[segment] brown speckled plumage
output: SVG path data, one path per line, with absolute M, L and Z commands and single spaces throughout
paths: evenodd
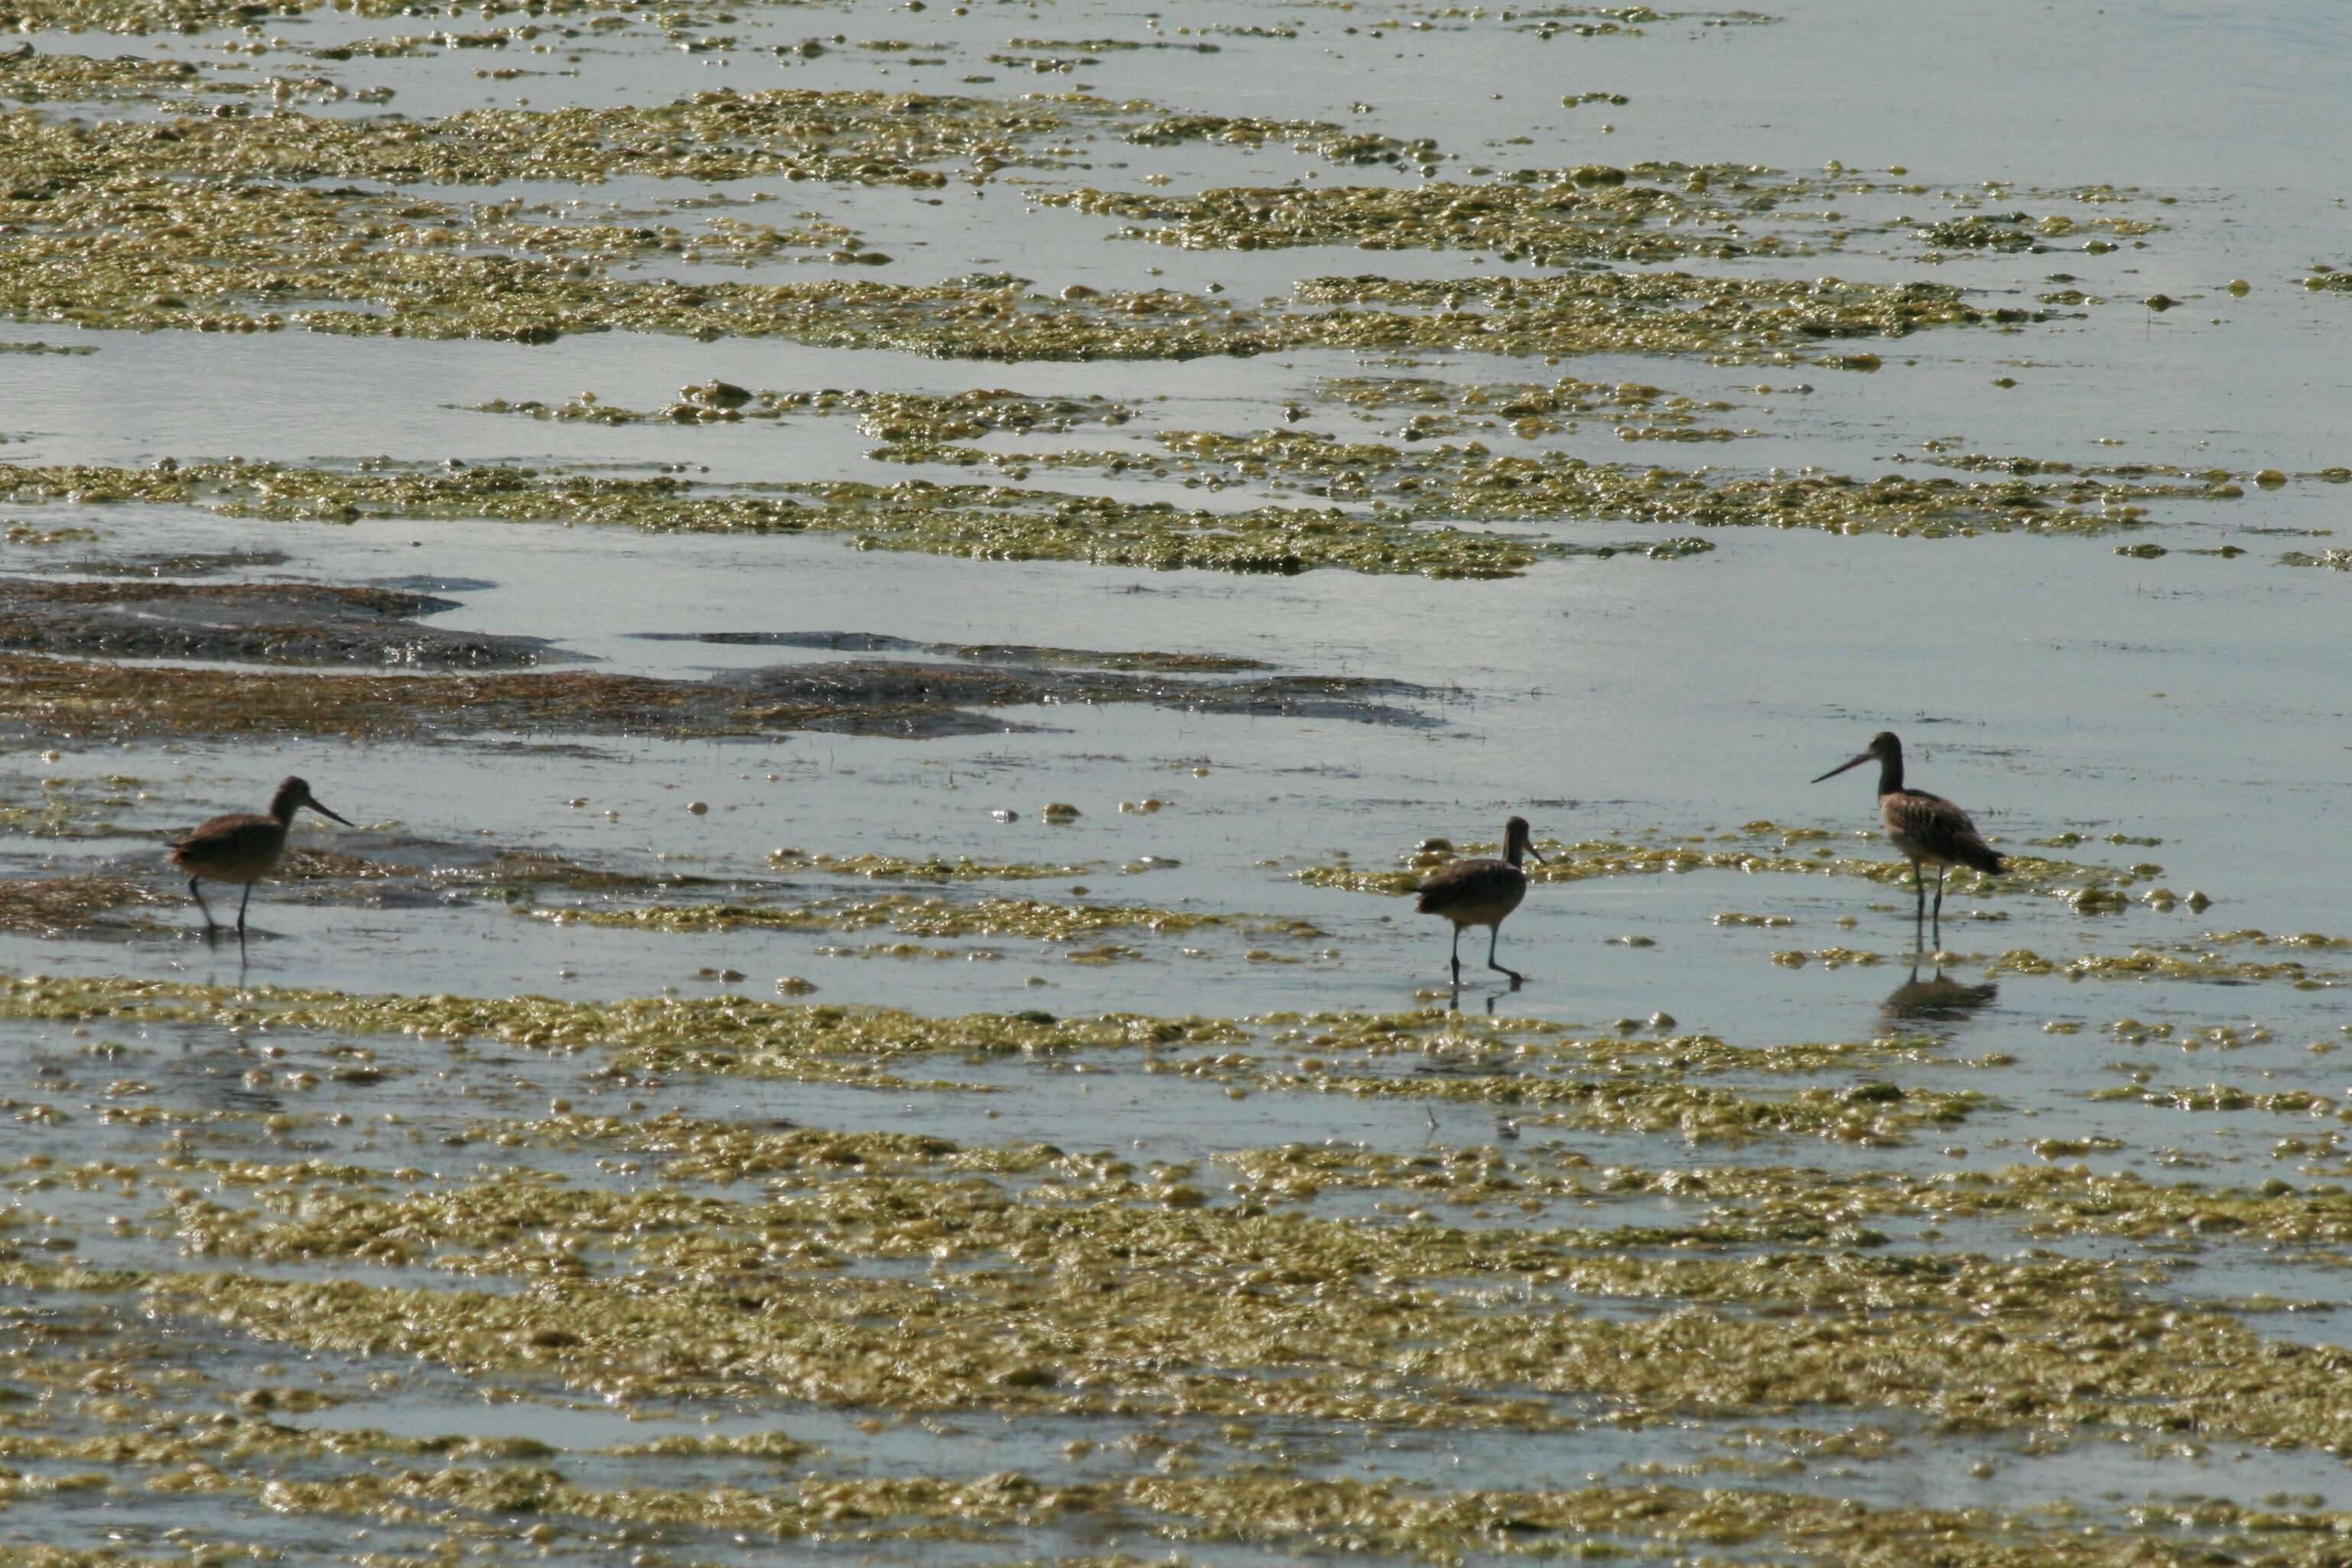
M 1875 735 L 1864 752 L 1812 781 L 1820 782 L 1871 760 L 1879 763 L 1878 799 L 1882 821 L 1893 845 L 1911 861 L 1917 897 L 1914 919 L 1924 921 L 1927 915 L 1923 866 L 1933 863 L 1939 870 L 1934 908 L 1938 942 L 1945 865 L 1958 865 L 1990 875 L 2002 871 L 2004 858 L 1986 843 L 1965 811 L 1948 799 L 1905 786 L 1902 745 L 1892 731 Z
M 1883 822 L 1894 845 L 1916 863 L 1964 866 L 1991 875 L 2002 869 L 2002 858 L 1987 845 L 1964 810 L 1945 798 L 1921 791 L 1899 788 L 1881 793 L 1879 804 Z

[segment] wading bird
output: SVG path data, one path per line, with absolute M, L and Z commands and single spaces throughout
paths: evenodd
M 1452 970 L 1455 987 L 1460 986 L 1459 935 L 1465 926 L 1486 925 L 1491 931 L 1488 967 L 1507 975 L 1515 987 L 1523 982 L 1523 975 L 1498 963 L 1495 950 L 1501 921 L 1522 902 L 1528 880 L 1521 866 L 1522 854 L 1532 854 L 1541 863 L 1544 858 L 1532 847 L 1529 824 L 1516 815 L 1507 821 L 1502 858 L 1462 861 L 1444 868 L 1420 888 L 1417 911 L 1443 915 L 1454 923 Z
M 1877 791 L 1881 816 L 1890 840 L 1912 863 L 1916 898 L 1914 930 L 1927 920 L 1923 864 L 1933 863 L 1938 867 L 1938 882 L 1934 907 L 1937 942 L 1940 947 L 1940 914 L 1946 865 L 1961 865 L 1990 874 L 2000 873 L 2004 858 L 1987 845 L 1964 810 L 1944 797 L 1906 787 L 1900 740 L 1890 731 L 1875 734 L 1864 752 L 1811 781 L 1816 784 L 1875 758 L 1881 768 Z
M 208 819 L 173 847 L 169 857 L 179 868 L 191 874 L 189 888 L 205 916 L 206 939 L 212 940 L 217 928 L 200 892 L 200 881 L 245 883 L 236 927 L 240 942 L 246 936 L 246 913 L 253 884 L 275 870 L 283 854 L 291 821 L 297 811 L 306 806 L 346 826 L 352 824 L 316 801 L 304 779 L 288 776 L 278 787 L 267 815 L 234 814 Z

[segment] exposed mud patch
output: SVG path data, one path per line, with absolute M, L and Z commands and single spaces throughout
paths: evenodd
M 720 674 L 715 683 L 801 708 L 832 707 L 855 727 L 863 727 L 877 711 L 900 710 L 910 724 L 919 714 L 935 713 L 934 723 L 1002 727 L 962 710 L 1047 703 L 1140 702 L 1204 712 L 1339 719 L 1359 722 L 1423 726 L 1440 722 L 1398 702 L 1434 696 L 1431 689 L 1403 682 L 1360 678 L 1274 676 L 1241 680 L 1181 680 L 1126 673 L 1094 672 L 1019 666 L 971 669 L 942 665 L 875 660 L 790 666 Z M 809 727 L 836 727 L 828 721 Z
M 445 737 L 499 730 L 574 733 L 749 734 L 794 726 L 786 714 L 749 715 L 739 702 L 697 683 L 585 673 L 421 676 L 278 673 L 264 681 L 235 670 L 123 666 L 18 654 L 0 654 L 0 733 L 62 742 L 191 736 L 343 735 L 372 740 Z
M 804 730 L 920 738 L 1012 731 L 1030 727 L 981 710 L 1074 703 L 1132 702 L 1192 710 L 1422 726 L 1442 722 L 1402 703 L 1434 693 L 1403 681 L 1290 675 L 1240 680 L 1187 680 L 1150 674 L 1017 667 L 967 668 L 934 664 L 852 661 L 727 672 L 702 682 L 585 672 L 417 675 L 278 674 L 264 681 L 232 670 L 121 666 L 24 654 L 0 654 L 0 734 L 59 741 L 261 734 L 443 738 L 497 731 L 563 734 L 755 735 Z
M 300 584 L 194 584 L 0 578 L 0 647 L 31 653 L 313 664 L 359 664 L 437 668 L 509 668 L 569 658 L 545 639 L 443 629 L 420 624 L 416 618 L 457 608 L 455 601 L 383 588 Z
M 1236 656 L 1148 651 L 1118 652 L 1022 645 L 925 642 L 882 634 L 856 632 L 639 633 L 645 640 L 698 642 L 723 646 L 786 647 L 861 653 L 922 653 L 992 665 L 1043 666 L 1108 670 L 1140 670 L 1173 674 L 1214 674 L 1268 668 L 1265 662 Z

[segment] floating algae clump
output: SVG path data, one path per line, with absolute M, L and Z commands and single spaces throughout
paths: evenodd
M 199 76 L 198 67 L 178 60 L 145 60 L 131 55 L 101 58 L 76 55 L 29 53 L 0 58 L 0 100 L 20 103 L 149 98 L 184 89 Z
M 1532 881 L 1566 883 L 1597 878 L 1731 871 L 1752 875 L 1843 876 L 1907 886 L 1912 873 L 1907 861 L 1837 854 L 1824 831 L 1760 822 L 1718 835 L 1540 844 L 1548 860 L 1526 868 Z M 2071 900 L 2085 888 L 2111 891 L 2130 887 L 2161 868 L 2119 869 L 2011 853 L 2000 878 L 1961 876 L 1954 889 L 2032 891 Z M 1296 874 L 1308 885 L 1398 896 L 1412 891 L 1457 854 L 1452 847 L 1407 851 L 1402 868 L 1383 870 L 1344 866 L 1309 866 Z M 1474 843 L 1459 847 L 1463 858 L 1495 852 L 1494 847 Z
M 610 1003 L 571 1003 L 536 996 L 483 999 L 451 996 L 368 995 L 268 987 L 242 988 L 29 977 L 8 981 L 0 992 L 0 1017 L 183 1023 L 269 1023 L 273 1027 L 399 1034 L 457 1041 L 478 1035 L 517 1045 L 560 1050 L 611 1049 L 627 1070 L 731 1070 L 782 1076 L 832 1076 L 843 1063 L 864 1070 L 876 1063 L 931 1053 L 1033 1054 L 1244 1039 L 1238 1026 L 1222 1020 L 1160 1019 L 1118 1015 L 1058 1022 L 1044 1015 L 976 1015 L 936 1021 L 885 1009 L 757 1003 L 739 997 L 639 999 Z
M 194 1235 L 257 1257 L 382 1259 L 384 1241 L 410 1237 L 419 1258 L 455 1236 L 454 1264 L 530 1279 L 521 1292 L 413 1288 L 342 1271 L 331 1281 L 197 1272 L 87 1276 L 99 1289 L 136 1289 L 151 1309 L 211 1319 L 292 1349 L 420 1357 L 479 1376 L 539 1374 L 614 1399 L 772 1396 L 887 1410 L 1221 1415 L 1538 1431 L 1577 1428 L 1576 1401 L 1597 1397 L 1624 1410 L 1759 1415 L 1796 1406 L 1932 1415 L 2017 1434 L 2193 1431 L 2288 1447 L 2352 1439 L 2352 1422 L 2327 1385 L 2347 1365 L 2345 1352 L 2262 1340 L 2226 1315 L 2145 1299 L 2149 1263 L 1901 1253 L 1788 1229 L 1796 1248 L 1764 1257 L 1707 1256 L 1707 1246 L 1634 1253 L 1617 1231 L 1353 1221 L 1180 1200 L 1175 1177 L 1072 1156 L 1018 1191 L 971 1173 L 940 1178 L 855 1173 L 746 1202 L 671 1191 L 569 1193 L 559 1184 L 486 1179 L 430 1191 L 267 1205 L 239 1220 L 201 1198 L 185 1209 Z M 941 1279 L 878 1277 L 837 1267 L 849 1258 L 952 1259 L 963 1266 Z M 1675 1304 L 1655 1316 L 1573 1310 L 1593 1299 Z M 10 1284 L 60 1288 L 60 1270 L 0 1263 Z M 1508 1289 L 1464 1293 L 1432 1282 L 1480 1279 Z M 1170 1289 L 1171 1279 L 1226 1289 Z
M 1959 1123 L 1985 1099 L 1973 1091 L 1927 1090 L 1862 1096 L 1821 1088 L 1762 1095 L 1686 1082 L 1657 1069 L 1681 1059 L 1705 1071 L 1771 1065 L 1696 1041 L 1666 1042 L 1640 1064 L 1592 1073 L 1610 1050 L 1566 1046 L 1558 1059 L 1514 1071 L 1404 1073 L 1379 1069 L 1379 1046 L 1441 1022 L 1435 1015 L 1355 1018 L 1369 1050 L 1363 1062 L 1341 1068 L 1327 1058 L 1341 1043 L 1333 1037 L 1293 1065 L 1237 1053 L 1234 1047 L 1267 1045 L 1245 1021 L 1116 1016 L 1062 1021 L 1030 1014 L 927 1020 L 884 1009 L 755 1003 L 740 997 L 641 999 L 597 1005 L 528 997 L 481 1000 L 43 979 L 12 981 L 0 995 L 0 1016 L 170 1023 L 267 1024 L 271 1028 L 406 1034 L 454 1041 L 481 1036 L 537 1049 L 609 1052 L 611 1074 L 706 1072 L 835 1081 L 889 1081 L 894 1069 L 933 1055 L 1046 1057 L 1078 1051 L 1141 1049 L 1152 1055 L 1146 1068 L 1223 1083 L 1370 1098 L 1401 1097 L 1517 1106 L 1564 1126 L 1610 1131 L 1676 1131 L 1697 1142 L 1802 1135 L 1869 1144 L 1897 1144 L 1913 1130 Z
M 142 781 L 128 775 L 111 775 L 96 779 L 66 777 L 44 779 L 37 782 L 0 779 L 0 830 L 44 839 L 81 839 L 116 837 L 123 831 L 105 814 L 131 806 Z
M 1265 495 L 1368 504 L 1372 514 L 1324 512 L 1325 527 L 1367 530 L 1365 543 L 1391 547 L 1400 525 L 1418 522 L 1427 542 L 1453 542 L 1450 525 L 1465 519 L 1535 524 L 1594 521 L 1708 528 L 1753 526 L 1941 540 L 2012 531 L 2089 537 L 2143 525 L 2148 500 L 2201 500 L 2210 493 L 2201 483 L 2078 474 L 2058 480 L 2006 479 L 1970 483 L 1889 473 L 1868 482 L 1843 475 L 1742 475 L 1595 462 L 1560 451 L 1494 450 L 1481 440 L 1416 445 L 1439 426 L 1415 422 L 1403 431 L 1405 445 L 1339 440 L 1320 432 L 1276 430 L 1246 435 L 1170 430 L 1154 435 L 1163 453 L 1065 448 L 1036 453 L 989 452 L 971 447 L 886 448 L 877 458 L 992 467 L 1023 480 L 1034 470 L 1082 470 L 1218 489 L 1240 486 Z M 889 488 L 834 484 L 802 488 L 837 505 L 901 506 L 916 496 L 933 507 L 988 506 L 1010 513 L 1053 500 L 1055 492 L 1003 487 Z M 1640 552 L 1642 544 L 1572 544 L 1546 534 L 1521 534 L 1505 542 L 1525 559 Z M 1194 526 L 1244 530 L 1289 517 L 1309 521 L 1316 515 L 1268 505 L 1255 511 L 1191 516 Z M 1717 432 L 1623 425 L 1620 439 L 1709 438 Z M 1367 552 L 1348 563 L 1366 570 L 1413 570 L 1409 561 L 1387 564 Z M 1062 497 L 1057 504 L 1117 515 L 1117 508 Z
M 473 406 L 476 412 L 523 416 L 541 420 L 623 426 L 661 421 L 678 424 L 780 420 L 792 415 L 856 413 L 861 432 L 885 442 L 929 449 L 997 432 L 1063 434 L 1085 426 L 1116 426 L 1133 417 L 1131 409 L 1105 398 L 1036 398 L 1007 391 L 975 389 L 950 395 L 829 390 L 818 393 L 751 391 L 717 382 L 681 388 L 678 401 L 658 411 L 632 410 L 584 393 L 562 405 L 499 399 Z
M 636 909 L 538 908 L 531 915 L 552 921 L 671 931 L 722 931 L 741 928 L 804 931 L 862 931 L 884 927 L 914 937 L 1011 936 L 1065 942 L 1103 931 L 1133 929 L 1171 935 L 1214 927 L 1247 927 L 1255 935 L 1275 932 L 1305 941 L 1326 934 L 1307 922 L 1132 906 L 1059 903 L 1042 900 L 993 898 L 965 901 L 891 894 L 877 898 L 806 905 L 709 905 L 655 906 Z
M 2304 990 L 2338 985 L 2352 979 L 2352 972 L 2312 968 L 2296 960 L 2231 960 L 2193 947 L 2184 952 L 2157 951 L 2143 947 L 2124 954 L 2087 954 L 2070 960 L 2051 960 L 2029 949 L 2013 949 L 2000 954 L 1988 967 L 1987 973 L 2057 974 L 2068 979 L 2156 979 L 2236 984 L 2284 981 Z
M 829 182 L 938 188 L 948 177 L 922 165 L 956 159 L 1021 163 L 1026 144 L 1044 142 L 1068 123 L 1065 110 L 1041 96 L 1015 100 L 880 91 L 778 89 L 745 93 L 721 88 L 662 103 L 527 109 L 470 109 L 431 119 L 311 116 L 283 112 L 268 119 L 233 116 L 173 121 L 158 136 L 146 121 L 113 121 L 70 128 L 22 110 L 11 115 L 8 162 L 24 170 L 73 171 L 89 179 L 145 174 L 299 182 L 332 179 L 498 186 L 518 176 L 593 184 L 628 174 L 714 183 L 779 174 Z M 1073 99 L 1065 107 L 1088 112 L 1093 100 Z
M 1406 1079 L 1327 1070 L 1266 1073 L 1263 1080 L 1270 1088 L 1303 1089 L 1362 1097 L 1402 1096 L 1513 1106 L 1541 1124 L 1586 1131 L 1675 1133 L 1694 1143 L 1742 1142 L 1765 1137 L 1816 1137 L 1869 1146 L 1899 1146 L 1913 1131 L 1956 1127 L 1986 1100 L 1973 1091 L 1909 1092 L 1890 1102 L 1824 1089 L 1803 1089 L 1790 1096 L 1747 1095 L 1717 1087 L 1658 1081 L 1648 1075 L 1594 1079 L 1505 1075 Z
M 39 1334 L 0 1336 L 0 1378 L 44 1393 L 10 1409 L 0 1457 L 41 1479 L 83 1465 L 94 1499 L 158 1489 L 251 1500 L 287 1519 L 364 1521 L 462 1535 L 490 1515 L 537 1530 L 731 1531 L 752 1538 L 927 1542 L 1134 1516 L 1195 1540 L 1467 1555 L 1675 1531 L 1806 1560 L 1901 1555 L 1925 1529 L 1954 1564 L 2106 1561 L 2072 1517 L 1882 1509 L 1780 1489 L 1777 1477 L 1910 1453 L 1912 1432 L 1951 1425 L 2043 1455 L 2122 1440 L 2321 1449 L 2352 1440 L 2337 1389 L 2352 1360 L 2244 1321 L 2295 1302 L 2184 1300 L 2163 1286 L 2187 1252 L 2219 1270 L 2283 1256 L 2326 1264 L 2352 1231 L 2352 1198 L 2330 1184 L 2209 1187 L 2051 1164 L 1934 1173 L 1872 1168 L 1851 1148 L 1826 1171 L 1743 1155 L 1735 1163 L 1618 1163 L 1588 1132 L 1730 1140 L 1819 1136 L 1865 1148 L 1970 1117 L 1984 1101 L 1885 1075 L 1962 1068 L 1921 1038 L 1736 1047 L 1712 1036 L 1581 1037 L 1558 1023 L 1329 1012 L 1235 1020 L 913 1015 L 709 999 L 586 1004 L 59 979 L 0 985 L 0 1015 L 84 1026 L 94 1038 L 200 1021 L 237 1030 L 218 1043 L 281 1075 L 379 1035 L 387 1077 L 434 1065 L 501 1085 L 520 1058 L 579 1052 L 596 1089 L 709 1070 L 875 1083 L 860 1072 L 944 1052 L 1048 1065 L 1089 1052 L 1265 1089 L 1511 1101 L 1517 1115 L 1491 1146 L 1297 1142 L 1178 1163 L 1023 1140 L 995 1144 L 620 1107 L 512 1119 L 487 1097 L 411 1140 L 498 1155 L 342 1154 L 146 1139 L 93 1159 L 26 1153 L 0 1163 L 0 1283 L 29 1298 Z M 285 1415 L 356 1395 L 353 1382 L 254 1386 L 231 1357 L 161 1366 L 142 1347 L 159 1331 L 225 1333 L 299 1369 L 357 1355 L 462 1374 L 467 1397 L 593 1396 L 658 1416 L 673 1400 L 728 1400 L 753 1417 L 813 1406 L 854 1417 L 1111 1421 L 1135 1441 L 1045 1475 L 877 1473 L 773 1429 L 590 1448 L 295 1427 Z M 1504 1490 L 1322 1473 L 1282 1462 L 1300 1424 L 1624 1440 L 1625 1428 L 1728 1427 L 1728 1436 L 1605 1485 Z M 2334 1542 L 2335 1515 L 2197 1502 L 2196 1536 L 2283 1563 L 2306 1539 Z M 96 1200 L 199 1263 L 93 1268 L 60 1261 Z M 1778 1097 L 1689 1079 L 1771 1073 L 1802 1086 Z M 2110 1238 L 2085 1258 L 2026 1246 L 2073 1237 Z M 203 1122 L 232 1136 L 260 1112 L 230 1106 Z M 367 1107 L 373 1078 L 341 1082 L 341 1104 Z M 1962 1246 L 1918 1226 L 1993 1227 Z
M 22 31 L 102 29 L 109 32 L 139 35 L 161 31 L 190 33 L 216 28 L 242 28 L 268 15 L 296 19 L 314 11 L 331 8 L 363 16 L 413 16 L 420 14 L 414 0 L 270 0 L 264 5 L 250 0 L 11 0 L 2 16 Z M 571 16 L 586 11 L 609 11 L 608 0 L 476 0 L 469 9 L 483 18 L 525 12 L 536 16 Z M 716 8 L 699 0 L 678 0 L 664 7 L 665 20 L 709 22 Z M 436 49 L 478 35 L 438 35 L 432 39 Z
M 155 922 L 137 916 L 129 921 L 101 921 L 100 916 L 125 909 L 149 908 L 173 901 L 149 886 L 100 877 L 68 877 L 35 879 L 0 879 L 0 931 L 47 937 L 91 931 L 97 928 L 116 931 L 155 928 Z
M 1350 516 L 1336 509 L 1267 508 L 1235 513 L 1181 510 L 1170 504 L 977 486 L 948 489 L 916 480 L 887 487 L 845 483 L 707 489 L 667 478 L 625 479 L 488 466 L 453 474 L 353 472 L 232 463 L 183 465 L 173 470 L 0 466 L 0 494 L 22 504 L 48 499 L 87 505 L 132 501 L 197 504 L 229 515 L 339 522 L 382 515 L 623 525 L 656 531 L 784 532 L 815 530 L 848 533 L 856 546 L 1008 560 L 1059 559 L 1148 567 L 1291 574 L 1324 567 L 1448 577 L 1499 577 L 1516 574 L 1539 557 L 1571 552 L 1539 542 L 1396 518 Z
M 1690 536 L 1607 545 L 1461 524 L 1611 521 L 1685 528 L 1757 526 L 1946 539 L 2003 531 L 2088 535 L 2132 526 L 2137 500 L 2203 493 L 2184 482 L 2009 479 L 1972 483 L 1889 475 L 1866 483 L 1841 476 L 1738 476 L 1589 462 L 1557 452 L 1497 454 L 1479 442 L 1397 447 L 1296 432 L 1164 432 L 1166 457 L 1082 450 L 1028 459 L 1066 468 L 1156 465 L 1187 479 L 1247 483 L 1306 499 L 1226 510 L 1005 485 L 815 481 L 787 484 L 707 485 L 670 477 L 630 479 L 491 464 L 453 472 L 367 465 L 355 471 L 254 462 L 199 463 L 145 468 L 0 465 L 0 496 L 18 503 L 181 503 L 235 516 L 333 522 L 386 516 L 629 526 L 656 532 L 843 532 L 856 546 L 1004 560 L 1068 560 L 1150 568 L 1292 574 L 1326 567 L 1455 579 L 1511 577 L 1539 561 L 1624 554 L 1670 559 L 1712 547 Z
M 1379 503 L 1428 519 L 1465 516 L 1502 521 L 1617 521 L 1700 527 L 1757 526 L 1938 539 L 2013 531 L 2087 536 L 2129 528 L 2145 518 L 2142 500 L 2203 498 L 2205 486 L 2183 481 L 2077 474 L 2052 480 L 2009 478 L 1973 483 L 1889 473 L 1867 481 L 1843 475 L 1739 475 L 1600 463 L 1558 451 L 1496 451 L 1478 440 L 1434 445 L 1342 442 L 1316 432 L 1272 431 L 1246 436 L 1182 430 L 1160 434 L 1171 473 L 1265 483 L 1274 494 L 1294 488 L 1308 495 Z M 990 455 L 1000 465 L 1112 468 L 1139 461 L 1132 454 L 1062 452 L 1031 458 Z
M 67 126 L 19 110 L 0 144 L 0 315 L 105 328 L 273 331 L 294 325 L 337 333 L 546 341 L 571 331 L 657 331 L 716 336 L 783 336 L 813 343 L 987 359 L 1160 359 L 1329 348 L 1364 351 L 1457 348 L 1514 354 L 1654 351 L 1753 356 L 1826 338 L 1876 337 L 1992 320 L 1946 287 L 1628 273 L 1418 284 L 1325 278 L 1256 308 L 1159 288 L 1055 297 L 1004 276 L 906 287 L 872 282 L 770 283 L 616 275 L 611 265 L 650 251 L 719 262 L 756 259 L 831 240 L 827 231 L 719 226 L 647 239 L 614 226 L 572 225 L 486 203 L 468 212 L 390 194 L 325 181 L 499 185 L 517 176 L 591 184 L 624 175 L 707 182 L 779 177 L 937 188 L 950 179 L 935 163 L 961 162 L 982 176 L 1012 163 L 1061 162 L 1044 146 L 1070 121 L 1104 113 L 1098 103 L 783 90 L 707 93 L 660 106 L 468 110 L 419 122 L 278 114 Z
M 1091 189 L 1036 194 L 1039 203 L 1160 225 L 1150 229 L 1128 229 L 1125 236 L 1192 249 L 1251 249 L 1352 244 L 1368 250 L 1460 249 L 1492 251 L 1549 268 L 1591 258 L 1650 263 L 1686 258 L 1725 258 L 1796 249 L 1773 237 L 1734 237 L 1735 216 L 1727 207 L 1661 184 L 1637 182 L 1579 183 L 1566 172 L 1554 172 L 1551 183 L 1427 184 L 1412 187 L 1351 186 L 1214 189 L 1192 196 L 1110 193 Z
M 1093 863 L 1045 863 L 975 861 L 967 857 L 914 858 L 871 852 L 858 852 L 843 856 L 807 853 L 795 848 L 780 848 L 770 853 L 769 864 L 783 872 L 814 871 L 880 880 L 947 881 L 1057 879 L 1089 874 L 1097 868 Z

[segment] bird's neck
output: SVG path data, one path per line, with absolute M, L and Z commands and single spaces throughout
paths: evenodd
M 1522 868 L 1525 845 L 1517 839 L 1508 839 L 1505 847 L 1504 858 L 1507 863 L 1515 868 Z
M 1899 753 L 1880 759 L 1880 774 L 1877 793 L 1881 796 L 1902 792 L 1904 788 L 1904 762 Z

